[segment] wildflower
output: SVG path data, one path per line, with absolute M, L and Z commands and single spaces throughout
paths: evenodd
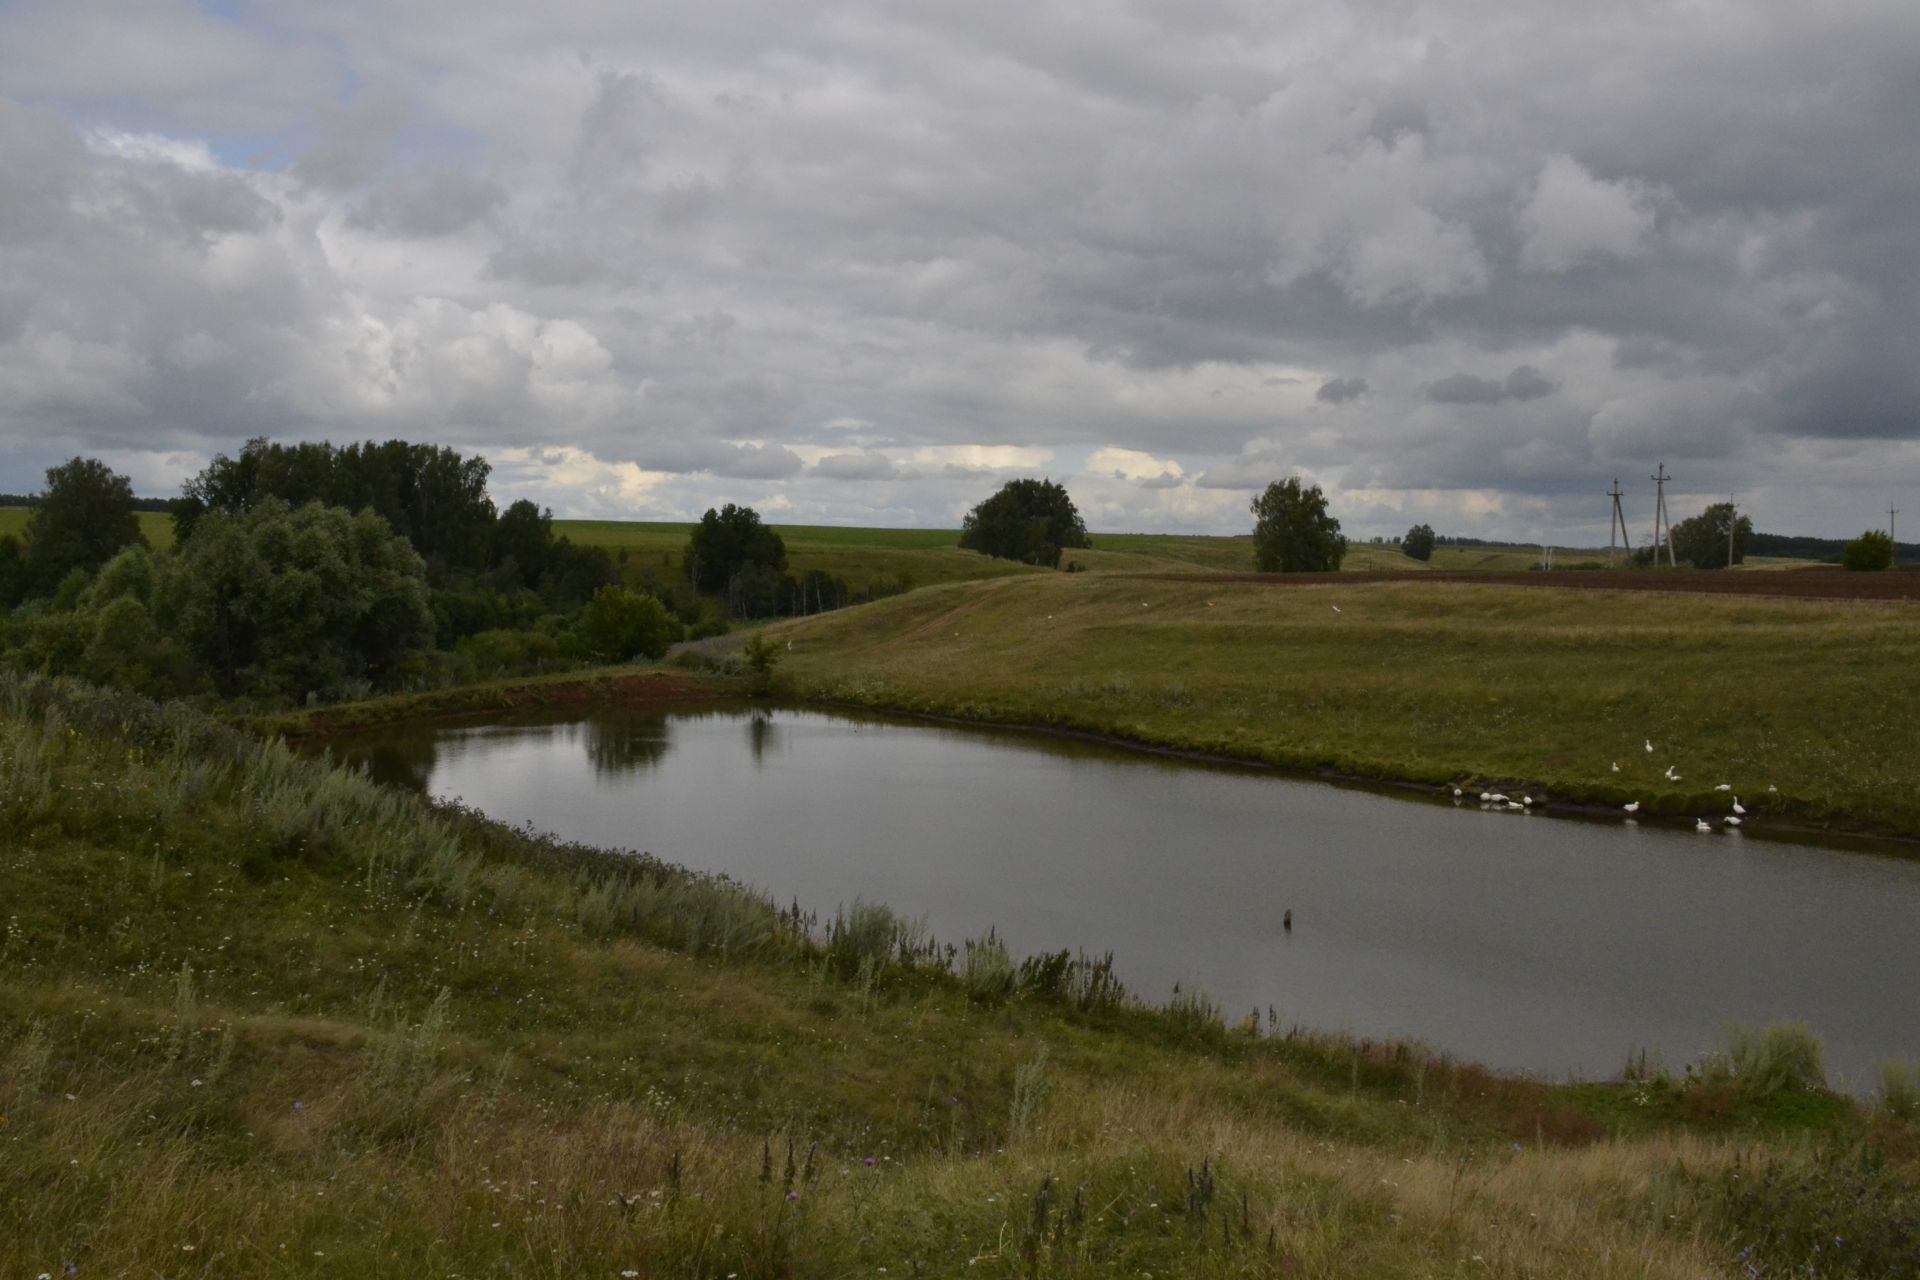
M 786 1195 L 786 1199 L 790 1201 L 797 1201 L 799 1198 L 799 1192 L 796 1190 L 789 1190 Z
M 304 1112 L 306 1108 L 306 1104 L 302 1101 L 297 1100 L 292 1103 L 293 1110 L 297 1113 Z
M 873 1157 L 870 1156 L 865 1158 L 864 1164 L 869 1167 L 873 1167 L 876 1163 Z

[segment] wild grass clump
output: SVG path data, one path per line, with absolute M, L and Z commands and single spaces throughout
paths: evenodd
M 1882 1107 L 1896 1119 L 1908 1120 L 1920 1116 L 1920 1065 L 1910 1060 L 1889 1060 L 1879 1063 Z
M 1848 1277 L 1860 1280 L 1909 1280 L 1920 1275 L 1920 1192 L 1868 1150 L 1821 1151 L 1801 1160 L 1768 1153 L 1738 1154 L 1700 1189 L 1705 1194 L 1693 1212 L 1702 1218 L 1739 1274 L 1748 1277 Z
M 1171 998 L 1165 1008 L 1165 1013 L 1172 1026 L 1183 1036 L 1200 1039 L 1214 1038 L 1223 1034 L 1226 1028 L 1222 1008 L 1206 993 L 1197 989 L 1182 990 L 1177 983 Z
M 838 911 L 829 929 L 826 945 L 827 959 L 837 971 L 848 977 L 863 972 L 873 973 L 892 965 L 911 965 L 928 954 L 924 921 L 904 919 L 886 905 L 857 899 L 853 904 Z
M 1011 996 L 1020 984 L 1022 973 L 1015 965 L 1006 947 L 991 928 L 982 939 L 967 939 L 964 943 L 960 971 L 961 982 L 971 1000 L 985 1004 L 997 1003 Z
M 1804 1022 L 1780 1021 L 1755 1030 L 1732 1024 L 1725 1033 L 1726 1056 L 1736 1085 L 1750 1096 L 1765 1097 L 1777 1094 L 1820 1091 L 1827 1087 L 1822 1044 Z

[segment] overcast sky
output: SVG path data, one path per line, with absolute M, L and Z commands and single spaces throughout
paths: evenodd
M 1733 492 L 1764 530 L 1855 535 L 1904 497 L 1920 530 L 1920 5 L 1911 0 L 1481 3 L 1183 0 L 1148 3 L 628 0 L 0 0 L 0 490 L 36 489 L 47 464 L 94 453 L 159 495 L 246 437 L 428 440 L 486 454 L 499 500 L 535 495 L 561 515 L 673 520 L 737 500 L 777 522 L 949 526 L 1004 478 L 1031 473 L 1065 481 L 1092 529 L 1244 532 L 1252 492 L 1293 472 L 1323 484 L 1350 534 L 1397 533 L 1422 520 L 1444 533 L 1604 544 L 1610 481 L 1620 477 L 1637 540 L 1651 529 L 1653 467 L 1668 466 L 1677 516 Z

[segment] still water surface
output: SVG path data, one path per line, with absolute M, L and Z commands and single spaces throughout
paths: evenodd
M 1177 981 L 1209 992 L 1234 1016 L 1272 1005 L 1283 1023 L 1377 1037 L 1412 1037 L 1502 1069 L 1608 1079 L 1634 1047 L 1652 1047 L 1675 1069 L 1716 1045 L 1726 1023 L 1803 1018 L 1826 1040 L 1830 1073 L 1857 1091 L 1871 1091 L 1877 1059 L 1920 1056 L 1920 860 L 1618 823 L 1581 822 L 1415 801 L 1251 770 L 1213 767 L 1075 741 L 814 711 L 755 709 L 657 715 L 609 712 L 563 722 L 524 721 L 392 731 L 346 749 L 377 775 L 578 841 L 640 849 L 827 911 L 861 897 L 925 918 L 935 936 L 952 943 L 995 927 L 1017 954 L 1065 948 L 1114 953 L 1118 972 L 1134 991 L 1161 1000 Z

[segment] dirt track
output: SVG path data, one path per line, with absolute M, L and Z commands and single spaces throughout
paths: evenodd
M 1364 582 L 1405 582 L 1508 586 L 1877 601 L 1920 601 L 1920 570 L 1908 569 L 1885 572 L 1856 572 L 1825 568 L 1810 569 L 1709 572 L 1649 569 L 1504 573 L 1436 571 L 1288 574 L 1152 574 L 1130 575 L 1158 581 L 1241 582 L 1280 587 L 1318 585 L 1354 586 Z

